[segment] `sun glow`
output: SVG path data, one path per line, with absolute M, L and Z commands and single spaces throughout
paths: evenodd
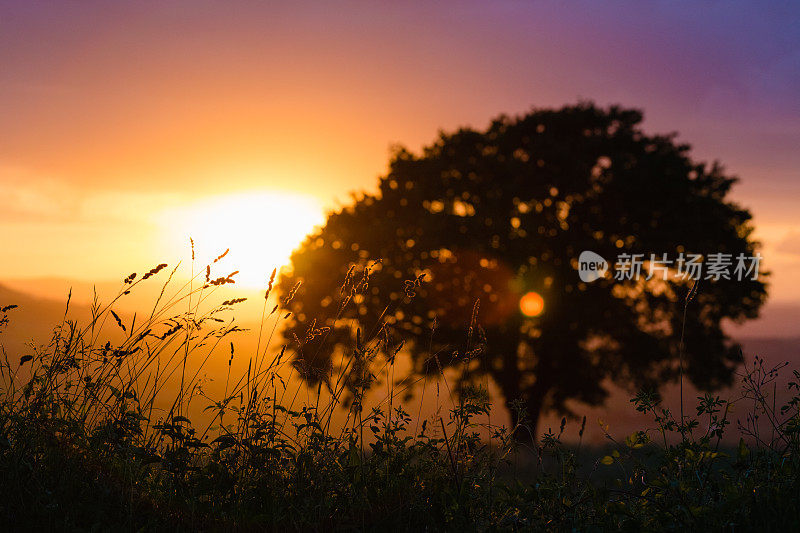
M 292 193 L 259 191 L 212 198 L 166 213 L 164 222 L 170 227 L 170 242 L 186 247 L 190 237 L 195 241 L 196 263 L 202 267 L 229 248 L 230 252 L 225 258 L 225 269 L 238 270 L 237 284 L 250 288 L 263 288 L 273 268 L 280 268 L 288 264 L 291 253 L 314 228 L 324 222 L 324 208 L 314 197 Z M 228 275 L 227 271 L 215 273 L 219 275 Z

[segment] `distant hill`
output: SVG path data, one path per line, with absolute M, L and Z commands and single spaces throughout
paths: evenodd
M 653 427 L 652 419 L 635 411 L 630 401 L 634 393 L 612 384 L 608 386 L 611 393 L 604 405 L 597 407 L 575 406 L 576 412 L 587 417 L 586 430 L 583 441 L 598 445 L 607 441 L 599 427 L 598 420 L 602 419 L 609 424 L 612 435 L 623 436 L 646 427 Z M 786 384 L 792 377 L 792 370 L 796 369 L 800 370 L 800 336 L 780 338 L 742 338 L 736 339 L 741 343 L 746 365 L 752 367 L 755 355 L 765 360 L 765 366 L 769 368 L 788 361 L 787 367 L 781 370 L 775 382 L 779 407 L 782 399 L 788 398 Z M 680 399 L 680 389 L 678 384 L 670 384 L 662 388 L 663 405 L 670 408 L 674 415 L 679 413 Z M 689 384 L 684 385 L 684 412 L 688 415 L 694 415 L 698 396 L 703 394 Z M 741 377 L 737 376 L 730 388 L 713 392 L 725 400 L 732 400 L 738 397 L 741 392 Z M 549 426 L 557 431 L 561 420 L 561 416 L 549 415 L 540 421 L 540 430 L 545 432 Z M 734 415 L 726 440 L 731 441 L 739 440 L 736 430 L 736 417 L 745 417 L 745 408 L 740 408 Z M 577 439 L 577 423 L 571 422 L 565 437 L 571 441 Z
M 725 330 L 736 339 L 760 339 L 782 337 L 788 338 L 800 336 L 800 304 L 783 302 L 774 302 L 768 301 L 761 310 L 759 318 L 754 320 L 749 320 L 742 324 L 728 324 Z
M 76 304 L 90 305 L 96 291 L 99 300 L 107 302 L 119 293 L 123 286 L 122 280 L 106 280 L 95 282 L 53 277 L 45 278 L 27 278 L 3 280 L 1 287 L 29 297 L 41 300 L 48 300 L 55 304 L 64 304 L 68 295 L 72 291 L 72 302 Z M 162 281 L 154 279 L 152 283 L 141 284 L 132 292 L 119 302 L 119 307 L 125 309 L 141 309 L 150 307 L 157 297 L 162 285 Z
M 30 298 L 50 301 L 55 305 L 63 306 L 71 288 L 73 303 L 87 306 L 91 304 L 95 290 L 101 303 L 107 303 L 118 295 L 124 286 L 122 280 L 106 280 L 95 283 L 88 281 L 52 277 L 48 278 L 31 278 L 5 279 L 0 282 L 0 286 Z M 240 298 L 244 297 L 249 300 L 236 306 L 236 315 L 238 320 L 244 322 L 254 322 L 260 319 L 264 301 L 263 297 L 264 293 L 263 289 L 251 289 L 235 284 L 215 288 L 215 294 L 208 302 L 220 303 L 226 299 Z M 115 305 L 115 309 L 118 313 L 149 312 L 156 301 L 168 276 L 168 272 L 162 272 L 160 275 L 137 285 L 130 293 L 119 300 Z M 175 278 L 170 283 L 164 295 L 167 299 L 181 290 L 187 281 Z M 201 276 L 194 284 L 195 289 L 203 281 Z M 269 302 L 270 309 L 275 302 L 274 293 Z
M 66 293 L 62 301 L 34 296 L 0 285 L 0 306 L 15 305 L 19 307 L 9 311 L 10 322 L 0 335 L 0 342 L 11 359 L 30 352 L 29 344 L 33 342 L 37 345 L 47 344 L 49 340 L 54 327 L 65 318 L 66 304 Z M 89 307 L 85 305 L 71 304 L 69 316 L 89 316 Z

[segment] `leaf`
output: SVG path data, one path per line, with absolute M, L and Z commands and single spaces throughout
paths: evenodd
M 745 443 L 743 438 L 740 438 L 738 446 L 738 458 L 741 459 L 749 455 L 750 451 L 746 444 Z
M 211 442 L 218 444 L 217 449 L 220 451 L 231 447 L 237 444 L 235 438 L 229 435 L 223 435 L 216 438 Z
M 626 437 L 625 440 L 627 446 L 634 449 L 641 448 L 650 441 L 647 434 L 641 431 L 636 431 Z
M 607 455 L 602 458 L 600 462 L 605 465 L 609 465 L 613 464 L 614 460 L 614 458 L 610 456 Z
M 355 442 L 351 440 L 350 445 L 348 452 L 348 465 L 351 467 L 356 467 L 360 465 L 360 455 L 358 449 L 355 444 Z
M 24 364 L 24 363 L 33 359 L 33 356 L 29 355 L 25 355 L 20 358 L 20 366 Z

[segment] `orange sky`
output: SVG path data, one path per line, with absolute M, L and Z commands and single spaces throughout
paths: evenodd
M 343 3 L 324 8 L 303 4 L 276 6 L 258 2 L 139 2 L 130 4 L 3 2 L 0 13 L 0 284 L 24 278 L 114 279 L 163 261 L 172 263 L 187 256 L 185 227 L 175 222 L 176 213 L 218 213 L 212 205 L 218 195 L 273 194 L 275 209 L 291 198 L 318 211 L 347 201 L 349 191 L 372 188 L 385 168 L 389 146 L 398 142 L 415 149 L 434 139 L 438 130 L 465 125 L 484 127 L 495 114 L 524 112 L 532 106 L 562 105 L 583 98 L 644 108 L 648 131 L 678 131 L 700 159 L 719 159 L 743 179 L 734 196 L 754 211 L 767 265 L 774 271 L 772 300 L 800 305 L 800 227 L 796 214 L 800 193 L 800 64 L 799 9 L 788 4 L 705 3 L 526 3 L 518 2 L 437 4 Z M 268 229 L 245 229 L 262 241 L 279 238 L 280 229 L 271 217 Z M 298 223 L 309 229 L 316 219 L 306 212 Z

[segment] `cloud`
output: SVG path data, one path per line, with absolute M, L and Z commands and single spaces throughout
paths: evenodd
M 11 167 L 0 167 L 0 222 L 16 222 L 38 220 L 64 220 L 72 217 L 76 211 L 78 204 L 78 198 L 75 190 L 64 182 L 53 178 L 36 174 L 26 169 Z
M 183 199 L 179 195 L 159 192 L 139 192 L 82 188 L 65 180 L 35 173 L 28 169 L 0 166 L 0 222 L 13 224 L 46 223 L 63 223 L 76 224 L 153 221 L 155 214 L 169 207 L 181 204 Z

